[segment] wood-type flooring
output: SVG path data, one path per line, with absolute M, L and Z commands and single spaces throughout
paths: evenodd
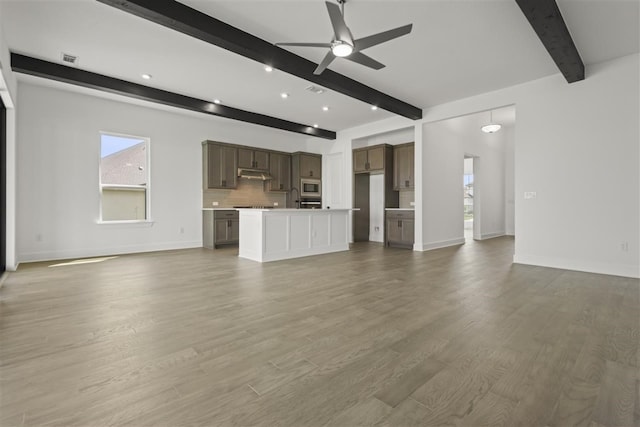
M 421 253 L 368 243 L 356 244 L 347 252 L 263 264 L 237 258 L 237 248 L 183 250 L 120 256 L 92 263 L 26 263 L 9 276 L 0 292 L 0 426 L 364 426 L 631 426 L 640 424 L 639 326 L 640 322 L 640 281 L 633 279 L 522 265 L 511 265 L 514 239 L 504 237 Z

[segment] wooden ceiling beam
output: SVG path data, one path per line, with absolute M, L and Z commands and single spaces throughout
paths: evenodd
M 413 120 L 422 119 L 422 110 L 398 99 L 328 69 L 318 76 L 313 74 L 317 64 L 219 20 L 176 1 L 172 0 L 97 0 L 103 3 L 222 48 L 290 74 L 359 100 Z
M 585 67 L 555 0 L 516 0 L 518 5 L 567 81 L 571 83 L 585 79 Z
M 289 121 L 270 116 L 243 110 L 151 87 L 71 67 L 11 52 L 11 67 L 14 72 L 32 75 L 134 98 L 207 114 L 301 134 L 332 140 L 336 138 L 336 132 Z

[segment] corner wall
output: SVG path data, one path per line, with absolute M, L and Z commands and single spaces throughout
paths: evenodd
M 639 55 L 635 54 L 587 67 L 587 79 L 570 85 L 558 74 L 523 84 L 441 105 L 425 110 L 422 121 L 407 124 L 407 120 L 387 120 L 340 132 L 330 152 L 341 152 L 348 160 L 353 139 L 395 130 L 415 125 L 416 141 L 416 238 L 416 245 L 429 245 L 429 228 L 439 227 L 437 223 L 422 223 L 423 208 L 429 205 L 429 192 L 420 186 L 430 172 L 420 161 L 425 158 L 428 140 L 422 133 L 423 124 L 509 105 L 516 105 L 517 121 L 515 132 L 515 189 L 515 247 L 514 262 L 560 268 L 640 278 L 640 112 Z M 350 164 L 345 169 L 345 193 L 351 195 Z M 523 199 L 524 192 L 536 192 L 536 199 Z

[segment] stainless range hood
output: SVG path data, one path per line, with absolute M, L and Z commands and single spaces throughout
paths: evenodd
M 238 168 L 238 177 L 242 178 L 251 179 L 256 179 L 264 181 L 273 179 L 269 172 L 264 170 L 244 168 Z

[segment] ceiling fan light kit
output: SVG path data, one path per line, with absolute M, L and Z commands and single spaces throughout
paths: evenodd
M 325 1 L 328 12 L 334 32 L 334 37 L 330 43 L 276 43 L 276 46 L 289 46 L 329 48 L 329 50 L 314 72 L 315 76 L 321 74 L 330 64 L 336 57 L 344 58 L 376 70 L 383 69 L 385 65 L 362 53 L 363 50 L 383 43 L 410 33 L 412 29 L 412 24 L 407 25 L 358 39 L 354 39 L 344 20 L 344 5 L 347 0 L 337 0 L 340 5 Z
M 331 52 L 337 57 L 347 57 L 353 53 L 353 46 L 345 42 L 337 40 L 332 43 Z

